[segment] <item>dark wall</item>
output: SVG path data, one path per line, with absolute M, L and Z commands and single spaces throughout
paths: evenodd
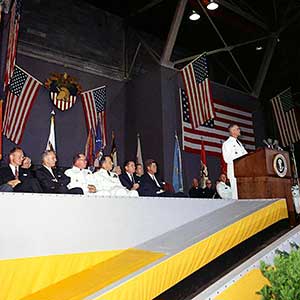
M 28 120 L 21 146 L 32 158 L 34 163 L 39 163 L 41 153 L 45 149 L 47 140 L 49 133 L 49 124 L 50 114 L 53 108 L 56 113 L 56 132 L 57 150 L 61 165 L 66 166 L 70 165 L 74 154 L 79 151 L 84 151 L 87 135 L 85 119 L 80 96 L 74 106 L 69 110 L 62 112 L 55 108 L 50 99 L 47 90 L 42 87 L 34 104 Z M 18 55 L 16 63 L 42 82 L 44 82 L 51 72 L 65 72 L 77 78 L 84 90 L 86 90 L 105 85 L 107 86 L 107 131 L 109 142 L 105 152 L 110 152 L 110 143 L 112 130 L 116 131 L 115 132 L 119 158 L 122 162 L 124 158 L 124 138 L 125 116 L 125 83 L 67 68 L 28 57 L 22 55 Z M 4 137 L 4 142 L 3 146 L 5 156 L 14 145 Z
M 143 159 L 152 158 L 158 161 L 161 168 L 164 164 L 163 149 L 163 134 L 162 111 L 161 82 L 160 78 L 161 70 L 158 66 L 148 73 L 143 75 L 138 78 L 127 83 L 126 128 L 125 140 L 126 142 L 126 154 L 127 158 L 134 158 L 136 153 L 136 147 L 137 133 L 139 133 L 142 145 Z

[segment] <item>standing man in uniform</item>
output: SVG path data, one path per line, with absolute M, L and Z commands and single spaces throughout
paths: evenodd
M 238 139 L 238 138 L 241 134 L 240 127 L 236 124 L 231 124 L 228 128 L 230 136 L 223 144 L 222 147 L 222 153 L 225 163 L 226 161 L 227 167 L 227 176 L 230 182 L 232 193 L 232 198 L 234 199 L 238 199 L 237 183 L 236 180 L 234 173 L 234 160 L 247 154 L 248 153 L 242 144 Z

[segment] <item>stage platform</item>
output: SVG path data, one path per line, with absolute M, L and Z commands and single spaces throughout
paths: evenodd
M 32 194 L 7 194 L 0 194 L 0 279 L 1 285 L 0 300 L 92 300 L 151 300 L 189 275 L 243 241 L 280 220 L 288 217 L 285 199 L 233 201 L 235 200 L 168 198 L 106 198 L 91 196 Z
M 289 253 L 291 250 L 291 242 L 300 245 L 300 226 L 298 226 L 293 229 L 278 239 L 255 255 L 239 266 L 205 290 L 191 300 L 241 300 L 239 299 L 248 300 L 260 300 L 262 296 L 256 294 L 265 284 L 269 284 L 268 280 L 264 277 L 260 271 L 260 262 L 263 261 L 273 266 L 276 250 L 284 251 Z

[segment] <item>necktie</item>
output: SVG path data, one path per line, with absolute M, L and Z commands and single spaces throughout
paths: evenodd
M 19 174 L 17 166 L 15 166 L 15 179 L 19 179 Z
M 134 177 L 131 173 L 131 179 L 132 183 L 135 183 Z
M 109 171 L 108 170 L 107 172 L 110 177 L 111 175 Z
M 236 139 L 237 142 L 240 147 L 242 147 L 242 145 L 238 139 Z

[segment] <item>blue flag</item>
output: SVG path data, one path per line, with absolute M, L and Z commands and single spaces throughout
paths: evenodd
M 175 135 L 175 142 L 174 153 L 173 172 L 173 185 L 175 192 L 183 192 L 183 180 L 182 167 L 181 152 L 179 143 L 177 135 Z
M 101 126 L 99 120 L 96 128 L 95 139 L 95 156 L 97 157 L 99 153 L 102 149 L 102 141 Z

